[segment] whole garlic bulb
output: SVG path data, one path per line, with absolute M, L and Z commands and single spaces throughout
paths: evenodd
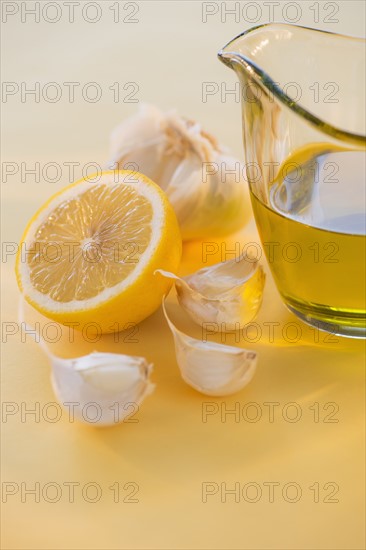
M 166 193 L 176 213 L 184 240 L 226 235 L 240 229 L 249 219 L 251 215 L 248 187 L 244 177 L 244 167 L 239 160 L 224 151 L 213 136 L 204 131 L 199 123 L 184 118 L 174 111 L 164 113 L 154 106 L 143 104 L 136 115 L 132 116 L 115 129 L 111 137 L 111 153 L 108 169 L 123 168 L 136 170 L 146 175 L 158 184 Z

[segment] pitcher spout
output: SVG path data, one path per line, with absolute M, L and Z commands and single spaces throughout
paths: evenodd
M 220 60 L 235 71 L 243 85 L 248 86 L 260 97 L 267 97 L 271 104 L 283 110 L 290 109 L 295 116 L 314 129 L 325 137 L 337 140 L 352 146 L 364 148 L 366 144 L 366 116 L 364 99 L 365 73 L 365 40 L 293 25 L 276 23 L 257 26 L 241 34 L 227 44 L 218 54 Z M 247 99 L 244 89 L 243 100 Z

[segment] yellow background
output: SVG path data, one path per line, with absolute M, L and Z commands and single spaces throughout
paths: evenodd
M 258 373 L 242 392 L 227 398 L 213 398 L 201 395 L 183 383 L 175 360 L 173 340 L 160 310 L 139 326 L 138 343 L 114 342 L 108 336 L 95 346 L 58 343 L 56 351 L 66 356 L 89 352 L 94 348 L 145 356 L 154 362 L 153 380 L 157 387 L 136 416 L 139 421 L 101 430 L 68 421 L 66 413 L 58 423 L 14 415 L 2 422 L 2 481 L 31 484 L 54 482 L 65 488 L 59 503 L 35 502 L 31 495 L 22 504 L 20 492 L 8 498 L 2 509 L 2 546 L 9 549 L 364 549 L 364 342 L 337 338 L 327 342 L 322 332 L 316 345 L 313 332 L 284 309 L 266 266 L 267 280 L 263 304 L 257 323 L 263 334 L 257 343 L 241 340 L 240 345 L 259 352 Z M 82 20 L 77 8 L 74 23 L 65 22 L 65 6 L 60 23 L 34 22 L 30 16 L 23 24 L 18 13 L 3 25 L 2 51 L 3 81 L 43 85 L 47 82 L 99 82 L 104 96 L 96 103 L 84 102 L 77 91 L 73 105 L 63 97 L 58 103 L 20 101 L 19 93 L 2 104 L 3 162 L 25 163 L 28 168 L 37 163 L 57 162 L 64 167 L 58 183 L 35 182 L 31 175 L 22 183 L 21 172 L 2 183 L 2 241 L 17 242 L 28 219 L 42 202 L 69 181 L 65 162 L 106 162 L 110 130 L 127 115 L 135 111 L 137 104 L 114 101 L 110 86 L 119 81 L 122 90 L 126 82 L 138 83 L 137 99 L 176 109 L 199 121 L 242 159 L 240 108 L 231 95 L 223 102 L 219 93 L 202 101 L 202 82 L 235 85 L 235 76 L 216 60 L 216 51 L 235 35 L 252 25 L 242 17 L 237 23 L 229 15 L 223 23 L 220 12 L 203 23 L 201 2 L 139 2 L 138 23 L 113 23 L 112 2 L 100 2 L 103 17 L 95 25 Z M 50 384 L 48 359 L 29 337 L 23 343 L 19 333 L 8 337 L 2 352 L 1 388 L 3 401 L 42 407 L 55 400 Z M 320 22 L 316 24 L 308 2 L 302 2 L 300 24 L 361 36 L 364 32 L 364 2 L 339 2 L 338 23 L 326 23 L 320 2 Z M 258 503 L 236 502 L 232 494 L 222 503 L 219 492 L 202 502 L 203 482 L 226 483 L 228 490 L 236 484 L 258 483 L 264 493 Z M 13 273 L 13 258 L 2 264 L 3 280 L 2 323 L 17 322 L 18 293 Z M 202 421 L 203 404 L 209 402 L 229 410 L 255 401 L 263 416 L 255 423 L 228 414 L 222 423 L 220 412 Z M 138 483 L 138 503 L 114 502 L 111 484 Z M 182 274 L 202 265 L 202 243 L 185 245 Z M 92 481 L 100 485 L 103 497 L 95 504 L 82 499 L 81 486 Z M 200 335 L 170 297 L 170 310 L 181 328 L 193 335 Z M 226 240 L 228 248 L 238 242 L 259 241 L 252 221 L 241 233 Z M 296 503 L 287 502 L 281 492 L 284 485 L 295 481 L 302 489 L 302 498 Z M 281 330 L 290 321 L 303 330 L 298 344 L 286 343 Z M 296 402 L 303 416 L 296 424 L 284 420 L 282 414 L 289 402 Z M 336 503 L 323 502 L 332 489 L 323 486 L 330 481 L 339 485 Z M 66 482 L 78 482 L 74 504 L 68 501 Z M 280 482 L 272 504 L 264 483 Z M 334 408 L 324 409 L 330 402 L 339 408 L 333 424 L 323 420 Z M 267 402 L 278 402 L 273 423 L 269 421 Z M 279 322 L 272 343 L 266 322 Z M 320 422 L 314 422 L 313 403 L 320 403 Z M 320 485 L 320 503 L 314 502 L 313 483 Z M 262 3 L 262 17 L 256 24 L 269 20 Z M 225 259 L 218 254 L 209 258 L 211 263 Z M 128 488 L 121 491 L 121 501 L 130 492 Z M 227 342 L 235 345 L 235 337 L 228 335 Z M 80 167 L 75 169 L 75 178 L 80 176 Z M 132 9 L 120 12 L 124 18 Z

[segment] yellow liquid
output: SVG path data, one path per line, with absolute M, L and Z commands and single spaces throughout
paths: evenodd
M 252 203 L 257 225 L 265 252 L 278 289 L 287 305 L 304 320 L 332 332 L 358 337 L 364 337 L 366 320 L 365 287 L 366 240 L 364 235 L 338 232 L 316 228 L 285 216 L 269 208 L 251 193 Z M 349 220 L 339 218 L 339 226 L 334 220 L 334 227 L 346 227 Z M 364 214 L 356 214 L 351 216 L 353 224 L 356 217 Z

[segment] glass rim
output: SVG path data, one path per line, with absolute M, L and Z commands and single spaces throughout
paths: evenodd
M 278 100 L 299 116 L 307 121 L 314 126 L 321 132 L 326 134 L 339 141 L 366 147 L 366 136 L 362 134 L 352 133 L 332 125 L 326 122 L 312 113 L 307 109 L 302 107 L 300 103 L 296 103 L 285 93 L 278 86 L 268 74 L 264 71 L 251 59 L 244 55 L 228 49 L 240 38 L 249 34 L 261 28 L 278 26 L 291 29 L 295 28 L 334 36 L 366 44 L 366 40 L 356 37 L 331 32 L 304 26 L 280 23 L 267 23 L 255 26 L 241 33 L 227 43 L 217 54 L 220 60 L 224 62 L 232 56 L 234 60 L 239 58 L 251 67 L 265 89 L 269 89 Z

